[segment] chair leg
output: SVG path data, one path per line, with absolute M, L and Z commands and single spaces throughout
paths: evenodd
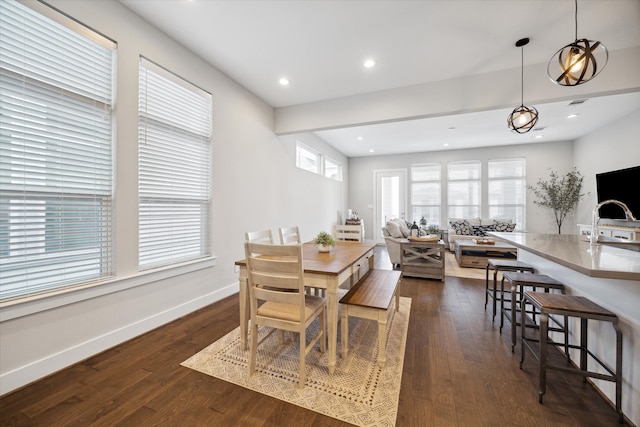
M 251 376 L 255 371 L 257 353 L 258 339 L 257 340 L 258 332 L 258 328 L 256 323 L 252 322 L 251 325 L 251 330 L 250 334 L 251 338 L 250 350 L 249 367 L 249 375 Z
M 486 273 L 485 292 L 485 302 L 484 307 L 486 311 L 486 308 L 488 303 L 489 283 L 489 264 L 487 264 L 486 269 Z
M 306 380 L 306 331 L 302 330 L 299 335 L 300 335 L 300 341 L 299 348 L 300 352 L 299 356 L 300 360 L 299 362 L 300 366 L 299 371 L 299 381 L 298 388 L 304 388 Z

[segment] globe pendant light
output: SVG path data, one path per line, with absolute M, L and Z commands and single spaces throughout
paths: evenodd
M 516 47 L 521 47 L 521 104 L 518 108 L 517 106 L 508 117 L 508 125 L 511 130 L 517 133 L 523 134 L 531 130 L 535 125 L 538 119 L 538 111 L 533 107 L 525 106 L 523 102 L 523 82 L 524 80 L 523 47 L 529 43 L 529 38 L 522 38 L 515 43 Z
M 563 86 L 576 86 L 588 82 L 601 72 L 607 64 L 608 58 L 608 52 L 605 46 L 601 42 L 577 38 L 577 0 L 575 0 L 575 41 L 565 46 L 556 52 L 549 62 L 547 69 L 548 76 L 555 84 Z

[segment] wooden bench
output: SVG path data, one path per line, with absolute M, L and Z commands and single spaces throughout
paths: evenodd
M 401 272 L 393 270 L 385 270 L 371 269 L 340 299 L 341 309 L 341 329 L 342 357 L 346 358 L 348 351 L 348 317 L 353 316 L 378 321 L 378 363 L 380 367 L 384 367 L 386 360 L 386 344 L 387 328 L 391 322 L 394 311 L 399 310 L 399 296 L 397 290 Z M 391 309 L 395 298 L 395 310 Z

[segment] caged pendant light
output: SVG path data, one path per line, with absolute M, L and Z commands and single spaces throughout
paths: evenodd
M 521 105 L 515 108 L 509 116 L 508 119 L 508 125 L 511 130 L 517 133 L 523 134 L 531 130 L 537 122 L 538 118 L 538 111 L 533 107 L 525 106 L 523 102 L 524 69 L 523 56 L 523 47 L 529 43 L 529 38 L 523 38 L 516 42 L 515 46 L 521 48 Z
M 549 62 L 547 69 L 548 76 L 555 84 L 563 86 L 576 86 L 588 82 L 601 72 L 607 64 L 608 58 L 608 52 L 605 46 L 601 42 L 584 39 L 578 39 L 577 32 L 577 0 L 575 0 L 575 41 L 565 46 L 556 52 Z

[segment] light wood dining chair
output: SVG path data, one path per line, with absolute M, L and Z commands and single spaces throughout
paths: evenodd
M 325 300 L 319 297 L 305 294 L 302 244 L 284 245 L 274 245 L 245 242 L 245 248 L 249 286 L 250 300 L 251 338 L 249 364 L 249 376 L 255 372 L 258 346 L 276 330 L 283 330 L 297 332 L 299 336 L 299 388 L 304 388 L 306 379 L 306 356 L 319 341 L 321 351 L 326 352 L 325 323 Z M 317 317 L 319 321 L 319 332 L 306 344 L 306 330 Z M 268 327 L 273 329 L 258 341 L 258 327 Z
M 275 242 L 273 238 L 273 234 L 271 229 L 266 230 L 257 231 L 249 232 L 245 232 L 245 240 L 248 242 L 260 243 L 269 244 L 274 244 Z
M 300 239 L 299 229 L 296 225 L 292 227 L 281 227 L 279 230 L 281 244 L 295 244 L 302 243 Z
M 362 227 L 359 225 L 344 225 L 336 224 L 334 226 L 333 235 L 336 240 L 347 241 L 362 241 Z

